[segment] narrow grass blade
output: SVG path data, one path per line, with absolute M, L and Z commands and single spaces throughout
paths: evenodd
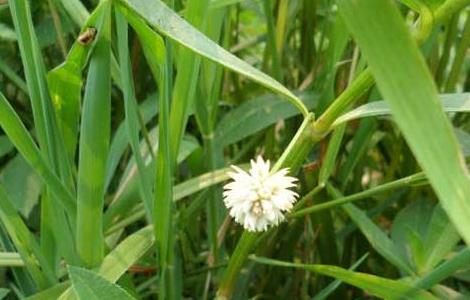
M 28 94 L 28 89 L 25 81 L 13 70 L 9 67 L 5 61 L 0 58 L 0 71 L 14 83 L 18 86 L 17 87 L 25 93 Z
M 312 300 L 320 300 L 327 299 L 328 296 L 332 293 L 341 285 L 342 281 L 337 279 L 336 280 L 332 282 L 313 297 Z M 359 267 L 366 259 L 368 256 L 367 252 L 347 270 L 349 271 L 353 271 Z
M 111 47 L 110 43 L 111 33 L 111 5 L 110 1 L 105 1 L 105 11 L 102 26 L 98 28 L 97 43 L 90 62 L 83 104 L 82 121 L 81 120 L 77 194 L 77 221 L 76 225 L 77 235 L 77 249 L 79 257 L 84 265 L 90 267 L 96 267 L 101 263 L 104 253 L 104 247 L 102 221 L 104 198 L 104 188 L 105 172 L 110 136 L 111 92 L 111 78 L 110 73 Z
M 399 253 L 401 253 L 397 247 L 389 237 L 376 225 L 369 219 L 365 213 L 352 204 L 344 204 L 342 207 L 356 224 L 374 249 L 388 261 L 402 271 L 411 274 L 415 273 L 405 258 Z M 331 195 L 338 198 L 342 196 L 339 191 L 332 187 L 331 185 L 327 185 L 327 188 Z
M 42 156 L 45 162 L 50 168 L 70 190 L 73 185 L 71 162 L 68 158 L 63 138 L 59 130 L 48 88 L 46 78 L 46 71 L 38 39 L 36 35 L 28 1 L 22 0 L 16 0 L 9 2 L 12 17 L 18 37 L 18 42 L 21 55 L 33 113 L 35 127 Z M 65 199 L 55 199 L 57 194 L 53 193 L 45 198 L 46 200 L 41 202 L 41 213 L 49 216 L 41 219 L 41 246 L 48 255 L 51 267 L 55 268 L 58 264 L 60 255 L 72 260 L 75 246 L 69 242 L 61 243 L 60 241 L 69 241 L 73 234 L 62 208 L 51 203 Z M 73 222 L 75 217 L 69 208 L 67 212 Z M 57 230 L 47 230 L 47 228 L 54 228 Z M 62 251 L 59 249 L 67 249 Z
M 139 144 L 139 136 L 140 128 L 138 120 L 139 114 L 137 103 L 135 97 L 134 87 L 130 61 L 129 57 L 128 40 L 128 24 L 120 12 L 116 12 L 116 18 L 119 54 L 119 62 L 121 70 L 122 87 L 124 95 L 125 117 L 125 121 L 128 138 L 129 139 L 134 159 L 137 165 L 139 185 L 143 200 L 147 207 L 152 207 L 153 198 L 152 191 L 152 185 L 145 171 L 145 163 L 143 157 L 141 156 Z M 152 216 L 152 213 L 149 209 L 147 213 L 150 220 Z
M 20 254 L 15 252 L 0 252 L 0 266 L 5 267 L 21 267 L 25 266 Z
M 189 49 L 183 48 L 179 50 L 177 58 L 177 72 L 173 88 L 170 113 L 171 147 L 171 152 L 174 156 L 178 151 L 186 127 L 189 107 L 193 106 L 194 99 L 196 92 L 196 88 L 199 81 L 199 77 L 201 62 L 201 57 L 197 55 Z M 206 0 L 190 1 L 186 7 L 185 16 L 187 21 L 196 29 L 203 30 L 207 22 L 206 19 L 207 8 L 210 1 Z M 177 157 L 172 157 L 173 162 Z
M 286 97 L 301 111 L 304 116 L 308 115 L 308 111 L 299 99 L 286 88 L 277 81 L 234 56 L 208 38 L 185 21 L 169 8 L 162 2 L 158 0 L 123 0 L 119 1 L 137 13 L 158 30 L 172 39 L 195 52 L 212 60 L 217 63 L 245 76 Z
M 89 16 L 89 14 L 86 8 L 80 0 L 59 0 L 61 4 L 65 10 L 76 24 L 80 27 L 84 25 Z
M 107 210 L 105 214 L 105 229 L 111 232 L 116 230 L 116 228 L 122 228 L 123 225 L 127 225 L 129 224 L 127 220 L 129 219 L 133 222 L 143 217 L 145 214 L 144 208 L 141 206 L 134 207 L 135 211 L 130 214 L 129 213 L 133 206 L 133 203 L 129 203 L 129 200 L 134 199 L 137 193 L 127 192 L 122 194 L 122 197 L 117 199 Z M 206 173 L 183 182 L 174 186 L 173 191 L 173 201 L 180 201 L 186 197 L 219 183 L 229 179 L 228 173 L 232 168 L 224 168 L 216 171 Z M 124 219 L 113 226 L 113 221 Z M 238 166 L 243 168 L 246 166 Z
M 374 101 L 361 106 L 341 116 L 334 122 L 333 126 L 336 126 L 342 123 L 348 122 L 356 119 L 375 116 L 387 116 L 392 114 L 391 108 L 388 102 L 384 101 Z M 470 112 L 470 93 L 462 93 L 460 94 L 444 94 L 440 95 L 440 99 L 445 112 Z
M 119 163 L 129 144 L 129 140 L 127 132 L 127 126 L 125 120 L 122 122 L 114 133 L 112 141 L 110 147 L 109 154 L 107 162 L 106 175 L 106 181 L 105 187 L 106 191 L 115 173 Z M 144 101 L 139 106 L 139 110 L 142 115 L 143 123 L 146 124 L 157 114 L 157 105 L 153 102 L 157 95 L 152 94 Z
M 410 147 L 427 176 L 437 194 L 444 209 L 466 242 L 470 244 L 470 186 L 470 177 L 456 138 L 452 131 L 452 127 L 439 102 L 436 88 L 422 56 L 395 4 L 391 1 L 385 1 L 377 2 L 373 0 L 359 1 L 342 0 L 338 2 L 339 11 L 356 40 L 364 55 L 375 78 L 380 91 L 389 103 L 395 119 Z M 371 20 L 380 20 L 380 22 L 371 22 Z
M 470 249 L 465 248 L 449 259 L 435 268 L 433 270 L 416 281 L 415 288 L 419 288 L 428 289 L 454 274 L 457 271 L 467 267 L 470 263 Z
M 419 290 L 413 293 L 410 293 L 411 285 L 407 283 L 395 280 L 388 279 L 368 274 L 346 270 L 336 266 L 326 265 L 301 264 L 282 261 L 261 257 L 252 256 L 251 259 L 256 262 L 280 267 L 299 268 L 338 279 L 364 290 L 373 295 L 382 298 L 389 299 L 430 300 L 438 300 L 431 293 L 421 290 Z
M 0 218 L 14 244 L 21 256 L 31 276 L 39 289 L 44 289 L 57 282 L 54 272 L 49 267 L 49 265 L 45 257 L 35 239 L 16 211 L 4 189 L 0 185 Z
M 8 102 L 8 101 L 0 92 L 0 125 L 15 146 L 32 167 L 41 177 L 43 181 L 60 202 L 71 218 L 74 219 L 76 214 L 76 208 L 75 201 L 72 195 L 48 166 L 36 145 L 16 113 Z

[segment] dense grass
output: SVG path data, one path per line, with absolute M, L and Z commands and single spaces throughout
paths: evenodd
M 466 299 L 470 297 L 470 178 L 466 159 L 470 156 L 469 82 L 470 9 L 468 0 L 325 0 L 50 0 L 46 1 L 0 0 L 0 267 L 0 299 L 369 299 Z M 299 180 L 295 189 L 299 198 L 282 223 L 263 232 L 248 232 L 229 215 L 223 199 L 223 185 L 230 180 L 230 164 L 244 169 L 259 155 L 271 161 L 272 173 L 285 168 Z

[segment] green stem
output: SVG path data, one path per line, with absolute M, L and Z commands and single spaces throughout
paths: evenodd
M 334 121 L 362 95 L 374 84 L 374 80 L 368 68 L 359 75 L 343 93 L 338 96 L 338 97 L 328 108 L 317 120 L 314 125 L 314 130 L 318 135 L 323 136 L 327 134 L 331 128 Z
M 378 186 L 352 195 L 347 196 L 320 204 L 316 205 L 303 209 L 291 214 L 289 217 L 294 218 L 300 217 L 322 210 L 330 208 L 348 203 L 370 197 L 380 193 L 404 187 L 414 184 L 421 181 L 425 179 L 424 173 L 421 172 L 407 177 Z
M 470 0 L 446 0 L 434 13 L 434 17 L 435 23 L 439 23 L 444 22 L 454 14 L 470 4 Z
M 262 234 L 244 231 L 238 243 L 236 248 L 229 261 L 229 264 L 224 274 L 224 276 L 218 290 L 216 300 L 222 300 L 229 299 L 232 293 L 238 276 L 240 271 L 248 256 L 253 249 L 253 247 L 258 239 Z

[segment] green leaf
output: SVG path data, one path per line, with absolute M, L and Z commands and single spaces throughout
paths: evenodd
M 20 255 L 28 271 L 39 289 L 43 289 L 48 287 L 52 284 L 57 282 L 55 275 L 46 260 L 35 238 L 30 231 L 17 212 L 11 201 L 2 186 L 0 186 L 0 219 L 5 227 L 8 234 Z
M 0 157 L 2 157 L 6 154 L 10 152 L 14 149 L 14 145 L 11 142 L 7 136 L 0 136 Z
M 60 0 L 60 4 L 61 3 L 63 7 L 70 16 L 75 23 L 79 26 L 83 26 L 88 18 L 89 14 L 86 8 L 82 3 L 80 0 Z
M 252 257 L 250 258 L 256 262 L 275 266 L 297 268 L 306 270 L 338 279 L 364 290 L 375 296 L 386 299 L 433 300 L 438 300 L 433 295 L 425 291 L 419 290 L 409 293 L 413 285 L 403 282 L 384 278 L 369 274 L 350 271 L 336 266 L 328 265 L 301 264 L 282 261 L 261 257 Z
M 0 288 L 0 300 L 5 298 L 8 295 L 9 291 L 9 290 L 4 288 Z
M 128 33 L 128 24 L 124 17 L 120 12 L 116 12 L 117 35 L 118 39 L 119 56 L 119 60 L 124 98 L 125 120 L 127 135 L 130 142 L 134 160 L 137 167 L 137 174 L 141 196 L 147 209 L 147 215 L 151 220 L 152 212 L 151 208 L 153 201 L 152 183 L 149 177 L 145 171 L 145 164 L 144 159 L 140 152 L 139 143 L 139 139 L 140 125 L 138 120 L 139 118 L 139 112 L 136 99 L 135 98 L 135 93 L 128 44 L 129 44 Z
M 413 274 L 413 270 L 408 263 L 397 246 L 381 229 L 370 220 L 368 216 L 354 205 L 352 204 L 344 204 L 342 207 L 348 214 L 353 221 L 360 229 L 374 249 L 388 261 L 404 272 L 409 274 Z M 330 194 L 337 198 L 343 197 L 342 196 L 339 191 L 329 184 L 328 183 L 327 188 Z
M 105 187 L 108 188 L 111 181 L 114 175 L 119 163 L 129 144 L 129 138 L 128 140 L 127 130 L 125 122 L 122 122 L 114 133 L 110 148 L 107 162 Z M 143 123 L 146 124 L 157 114 L 157 110 L 158 106 L 154 102 L 155 97 L 156 99 L 156 94 L 151 94 L 148 98 L 141 103 L 139 107 L 139 111 L 141 112 Z
M 401 255 L 408 257 L 410 262 L 415 265 L 418 272 L 422 269 L 424 263 L 425 251 L 422 246 L 428 232 L 427 230 L 433 210 L 433 207 L 430 202 L 423 198 L 412 201 L 396 215 L 392 226 L 391 235 L 392 239 L 400 250 Z
M 470 134 L 458 128 L 454 128 L 454 133 L 456 134 L 457 138 L 459 141 L 462 148 L 462 152 L 463 152 L 465 157 L 469 157 L 470 155 Z
M 155 240 L 154 232 L 152 226 L 147 226 L 132 234 L 127 237 L 118 245 L 104 258 L 102 263 L 96 272 L 105 279 L 114 283 L 128 270 L 130 266 L 136 263 L 143 255 L 149 251 L 154 244 Z M 67 289 L 58 299 L 63 300 L 70 300 L 75 299 L 71 289 Z
M 275 95 L 268 94 L 263 96 L 252 99 L 246 101 L 236 108 L 227 113 L 217 125 L 215 133 L 215 144 L 221 147 L 226 146 L 239 141 L 271 125 L 280 120 L 289 118 L 299 113 L 296 109 Z M 309 109 L 314 108 L 318 100 L 317 96 L 313 94 L 309 94 L 305 93 L 298 96 Z
M 470 249 L 466 248 L 454 255 L 446 261 L 438 266 L 427 274 L 422 277 L 415 282 L 414 287 L 417 288 L 422 288 L 426 289 L 430 288 L 435 285 L 447 278 L 453 275 L 460 270 L 467 268 L 470 262 Z
M 1 173 L 0 180 L 5 187 L 6 192 L 10 195 L 17 210 L 27 219 L 31 211 L 38 201 L 42 188 L 42 184 L 39 177 L 26 162 L 22 156 L 18 155 L 11 160 L 10 160 Z
M 371 102 L 364 105 L 360 106 L 353 110 L 346 113 L 341 116 L 335 121 L 333 126 L 336 126 L 342 123 L 361 118 L 376 116 L 387 116 L 393 114 L 389 103 L 385 101 L 374 101 L 376 102 Z M 470 93 L 461 93 L 459 94 L 441 94 L 440 98 L 443 108 L 445 112 L 470 112 Z
M 110 138 L 111 93 L 111 47 L 110 43 L 111 35 L 111 1 L 103 1 L 105 11 L 102 25 L 98 30 L 97 43 L 91 59 L 84 96 L 82 116 L 80 131 L 78 176 L 77 191 L 77 221 L 76 225 L 77 235 L 77 251 L 82 262 L 89 267 L 96 267 L 101 263 L 104 253 L 104 245 L 102 227 L 102 213 L 103 215 L 105 172 Z
M 10 267 L 8 266 L 15 267 L 24 267 L 25 265 L 22 259 L 20 254 L 16 252 L 0 252 L 0 266 L 5 267 Z
M 466 242 L 470 244 L 470 183 L 470 177 L 456 138 L 452 131 L 451 125 L 439 101 L 437 90 L 425 62 L 402 17 L 395 4 L 388 0 L 384 1 L 366 0 L 362 1 L 340 0 L 338 4 L 339 11 L 356 40 L 368 63 L 371 71 L 383 96 L 388 102 L 396 122 L 439 198 L 442 206 Z M 371 19 L 381 20 L 371 26 Z
M 342 281 L 338 279 L 336 279 L 336 280 L 332 282 L 326 287 L 317 293 L 316 294 L 312 299 L 313 300 L 320 300 L 327 299 L 328 296 L 332 293 L 341 285 Z M 359 267 L 366 259 L 368 256 L 367 252 L 365 255 L 364 255 L 358 260 L 347 270 L 352 271 L 353 271 Z
M 25 81 L 4 61 L 0 58 L 0 71 L 10 80 L 22 91 L 26 94 L 29 94 L 28 89 Z
M 387 260 L 401 270 L 409 274 L 413 274 L 413 271 L 393 241 L 388 238 L 386 234 L 369 219 L 365 213 L 352 204 L 345 204 L 343 208 L 360 229 L 367 239 L 373 248 Z
M 150 24 L 155 27 L 158 31 L 184 46 L 209 59 L 251 79 L 272 90 L 286 97 L 301 111 L 304 116 L 308 114 L 307 110 L 300 100 L 286 88 L 274 79 L 249 65 L 221 47 L 197 30 L 159 0 L 121 0 L 119 2 L 125 5 L 138 14 Z
M 29 164 L 40 176 L 43 181 L 60 202 L 59 202 L 71 217 L 73 220 L 75 217 L 75 200 L 71 194 L 55 174 L 51 170 L 41 155 L 40 151 L 18 116 L 5 97 L 0 92 L 0 125 L 15 147 L 23 156 Z
M 80 111 L 80 106 L 82 86 L 82 71 L 87 63 L 89 54 L 92 52 L 96 43 L 96 37 L 86 44 L 75 41 L 65 61 L 60 65 L 49 72 L 47 78 L 49 89 L 60 129 L 64 138 L 64 142 L 71 161 L 75 159 Z M 89 32 L 91 27 L 95 28 L 99 28 L 102 21 L 106 6 L 103 1 L 95 10 L 82 29 L 81 34 Z
M 427 234 L 424 241 L 425 257 L 425 263 L 422 271 L 426 272 L 430 271 L 444 259 L 460 241 L 460 237 L 453 224 L 452 224 L 440 205 L 436 205 L 430 221 L 427 227 Z
M 171 144 L 171 152 L 173 156 L 177 153 L 186 127 L 189 108 L 194 106 L 194 100 L 196 93 L 196 87 L 198 86 L 201 63 L 201 57 L 197 55 L 189 49 L 183 48 L 178 52 L 177 61 L 177 73 L 174 82 L 170 112 L 170 128 L 171 134 L 170 138 Z M 187 3 L 186 8 L 185 15 L 187 22 L 191 24 L 194 28 L 202 31 L 206 25 L 206 17 L 209 0 L 201 0 L 197 1 L 191 1 Z M 171 160 L 175 160 L 174 156 Z
M 42 291 L 35 294 L 24 299 L 27 300 L 43 300 L 58 299 L 61 294 L 70 286 L 70 282 L 62 282 Z
M 84 269 L 72 266 L 68 266 L 68 270 L 72 283 L 73 288 L 79 299 L 84 300 L 113 300 L 117 299 L 122 300 L 128 300 L 135 299 L 119 286 L 108 281 L 94 272 Z

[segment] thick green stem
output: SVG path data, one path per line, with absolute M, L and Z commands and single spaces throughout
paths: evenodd
M 352 83 L 328 108 L 317 120 L 314 125 L 314 129 L 317 134 L 323 136 L 327 134 L 331 128 L 334 121 L 362 95 L 374 84 L 374 80 L 369 69 L 365 69 Z
M 244 231 L 231 258 L 230 259 L 229 264 L 224 274 L 224 276 L 217 293 L 217 300 L 221 300 L 228 299 L 232 293 L 239 273 L 248 256 L 251 252 L 258 239 L 261 235 L 261 233 L 256 233 Z

